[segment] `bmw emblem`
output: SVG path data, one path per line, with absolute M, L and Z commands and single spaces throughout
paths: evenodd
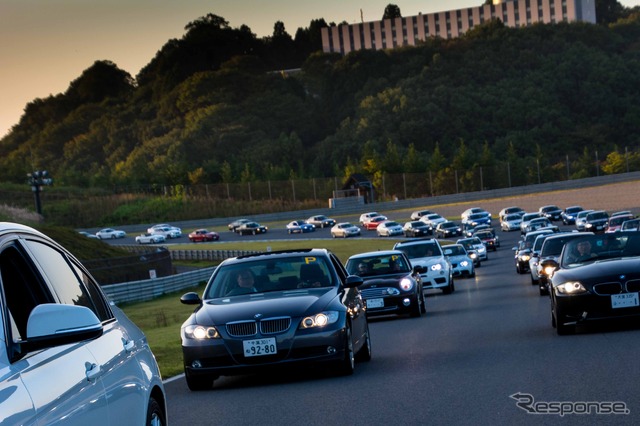
M 624 275 L 620 275 L 619 279 L 622 280 L 624 280 L 626 277 L 626 275 L 622 274 Z
M 263 314 L 255 314 L 254 316 L 254 320 L 255 319 L 257 320 L 262 318 L 263 316 Z

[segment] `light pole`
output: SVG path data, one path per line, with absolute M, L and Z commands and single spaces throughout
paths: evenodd
M 42 213 L 41 209 L 40 194 L 42 190 L 42 186 L 47 185 L 52 185 L 53 180 L 49 176 L 48 172 L 45 170 L 43 171 L 36 171 L 27 174 L 27 177 L 35 198 L 36 212 L 41 215 Z

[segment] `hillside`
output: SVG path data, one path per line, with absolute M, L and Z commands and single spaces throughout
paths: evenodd
M 19 124 L 0 143 L 0 181 L 23 183 L 26 166 L 49 170 L 57 185 L 128 188 L 154 184 L 171 185 L 262 181 L 349 175 L 353 170 L 368 174 L 378 186 L 382 173 L 430 172 L 435 175 L 509 163 L 516 177 L 526 183 L 536 178 L 534 164 L 542 163 L 543 173 L 553 179 L 564 170 L 565 158 L 572 157 L 572 178 L 592 176 L 594 152 L 604 160 L 603 168 L 615 163 L 606 158 L 611 154 L 629 153 L 628 161 L 640 165 L 637 143 L 640 137 L 640 25 L 637 14 L 610 26 L 579 24 L 536 25 L 517 29 L 505 28 L 500 21 L 488 22 L 456 40 L 431 39 L 419 46 L 388 51 L 359 51 L 344 57 L 316 52 L 307 56 L 298 74 L 273 73 L 273 54 L 244 28 L 230 29 L 223 19 L 212 14 L 188 24 L 184 38 L 167 42 L 135 79 L 108 61 L 98 61 L 70 84 L 66 93 L 30 102 Z M 472 178 L 463 174 L 458 178 L 462 191 Z M 492 187 L 490 175 L 485 186 Z

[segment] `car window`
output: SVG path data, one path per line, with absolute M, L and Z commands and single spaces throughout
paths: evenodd
M 38 305 L 44 303 L 53 303 L 54 299 L 46 285 L 38 274 L 36 269 L 21 246 L 14 241 L 3 247 L 0 256 L 0 275 L 6 303 L 13 329 L 12 341 L 18 342 L 26 338 L 27 322 L 31 311 Z
M 35 259 L 60 303 L 74 305 L 78 305 L 86 307 L 92 310 L 101 321 L 107 320 L 111 317 L 105 310 L 105 304 L 101 303 L 102 299 L 98 294 L 91 295 L 85 284 L 92 282 L 86 274 L 78 275 L 76 274 L 82 270 L 76 265 L 72 265 L 69 258 L 55 248 L 47 244 L 32 240 L 26 240 L 25 243 L 28 248 L 33 254 Z M 98 303 L 94 304 L 94 298 Z

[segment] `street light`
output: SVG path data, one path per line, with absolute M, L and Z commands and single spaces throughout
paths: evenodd
M 49 176 L 48 172 L 45 170 L 43 171 L 36 171 L 27 174 L 27 176 L 29 183 L 34 194 L 35 200 L 36 210 L 38 214 L 42 214 L 41 208 L 40 197 L 40 193 L 42 190 L 42 186 L 47 185 L 47 186 L 52 185 L 53 180 Z

